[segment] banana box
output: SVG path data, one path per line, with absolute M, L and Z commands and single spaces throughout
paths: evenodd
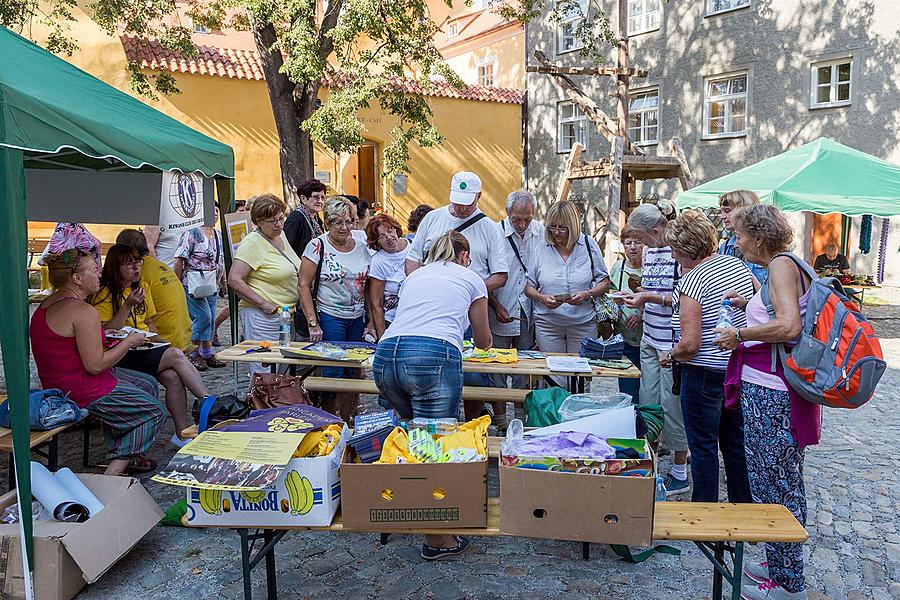
M 292 526 L 330 526 L 339 507 L 341 498 L 340 464 L 346 448 L 349 431 L 345 425 L 341 439 L 328 456 L 309 458 L 292 458 L 274 484 L 262 490 L 247 492 L 208 490 L 187 487 L 187 519 L 190 526 L 240 526 L 263 527 Z

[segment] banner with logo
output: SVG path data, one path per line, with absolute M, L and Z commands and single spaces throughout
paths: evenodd
M 159 225 L 162 230 L 183 231 L 204 225 L 204 179 L 201 175 L 194 173 L 183 173 L 179 171 L 167 171 L 162 173 L 162 184 L 159 217 Z

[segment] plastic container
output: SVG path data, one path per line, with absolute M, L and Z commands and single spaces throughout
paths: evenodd
M 282 306 L 279 323 L 279 347 L 284 348 L 288 348 L 292 340 L 292 318 L 289 306 Z
M 612 394 L 579 394 L 571 395 L 564 400 L 560 406 L 559 412 L 562 422 L 569 421 L 625 407 L 632 405 L 632 397 L 628 394 L 619 392 Z
M 438 435 L 440 436 L 454 434 L 458 429 L 458 423 L 456 419 L 448 418 L 434 419 L 416 418 L 409 421 L 407 429 L 410 431 L 416 429 L 421 429 L 426 431 L 432 435 Z
M 664 484 L 664 480 L 662 476 L 656 475 L 656 482 L 655 501 L 659 502 L 666 501 L 667 497 L 667 492 L 666 488 Z
M 715 330 L 721 330 L 728 329 L 733 327 L 733 308 L 730 299 L 723 300 L 720 308 L 719 315 L 715 328 Z

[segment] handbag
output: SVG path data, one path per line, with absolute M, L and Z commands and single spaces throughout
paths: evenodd
M 206 298 L 214 295 L 218 293 L 218 282 L 217 271 L 204 271 L 188 270 L 186 273 L 186 280 L 188 293 L 195 298 Z
M 302 384 L 302 378 L 288 374 L 254 373 L 251 380 L 246 402 L 252 410 L 257 410 L 299 404 L 310 404 L 308 392 Z
M 186 281 L 188 293 L 195 298 L 206 298 L 214 295 L 218 293 L 218 270 L 209 271 L 191 270 L 186 270 Z M 216 246 L 215 259 L 216 264 L 218 264 L 219 254 L 220 249 L 218 240 L 218 236 L 214 234 L 214 238 Z M 193 233 L 188 233 L 188 235 L 193 235 Z
M 214 425 L 229 420 L 241 420 L 247 418 L 250 412 L 249 406 L 234 395 L 229 394 L 220 396 L 208 396 L 204 399 L 195 399 L 193 406 L 192 413 L 195 422 L 198 426 L 198 432 L 202 432 Z
M 591 298 L 593 303 L 598 335 L 599 339 L 607 339 L 613 335 L 615 330 L 614 327 L 619 315 L 619 306 L 605 294 L 599 298 Z M 591 273 L 592 278 L 591 283 L 593 287 L 597 283 L 593 280 L 593 276 L 595 265 L 593 255 L 587 235 L 583 234 L 584 240 L 590 261 Z

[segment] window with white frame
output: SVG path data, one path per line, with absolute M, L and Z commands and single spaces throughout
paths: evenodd
M 194 33 L 199 34 L 211 34 L 211 30 L 203 24 L 197 23 L 192 20 L 191 21 Z
M 852 67 L 852 59 L 847 58 L 824 62 L 814 63 L 811 70 L 811 99 L 810 104 L 811 108 L 819 108 L 851 105 Z
M 494 86 L 494 75 L 495 71 L 496 57 L 493 56 L 480 60 L 477 65 L 477 84 L 481 86 Z
M 649 145 L 658 143 L 659 135 L 659 89 L 652 89 L 643 91 L 634 92 L 630 94 L 629 109 L 629 135 L 634 142 L 639 145 Z
M 704 137 L 722 137 L 742 135 L 746 134 L 747 125 L 748 87 L 748 73 L 741 73 L 732 75 L 707 78 L 705 85 L 704 122 Z
M 628 0 L 628 31 L 629 35 L 635 35 L 651 31 L 658 30 L 660 26 L 661 10 L 661 5 L 660 0 Z
M 586 117 L 583 111 L 576 105 L 572 102 L 560 102 L 558 106 L 557 120 L 558 124 L 558 152 L 569 152 L 577 141 L 586 147 L 586 137 L 585 133 L 586 121 Z
M 583 47 L 581 43 L 576 37 L 576 33 L 579 26 L 587 15 L 588 11 L 588 0 L 567 0 L 564 7 L 562 17 L 559 23 L 557 33 L 557 53 L 562 53 L 577 50 Z
M 447 33 L 448 37 L 454 37 L 458 35 L 459 33 L 459 24 L 457 23 L 450 23 L 448 26 L 448 31 Z
M 750 6 L 751 0 L 707 0 L 707 15 L 711 15 L 719 13 L 726 12 L 740 8 Z

